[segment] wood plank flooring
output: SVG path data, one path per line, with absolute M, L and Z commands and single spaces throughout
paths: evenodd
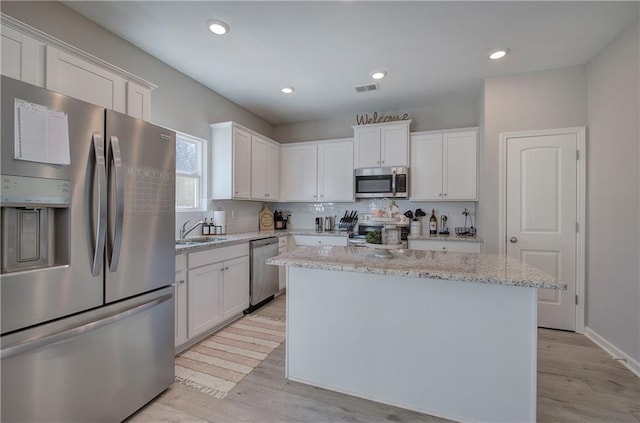
M 354 423 L 397 422 L 442 422 L 446 420 L 306 385 L 288 381 L 284 376 L 285 344 L 282 344 L 236 386 L 225 399 L 220 400 L 175 383 L 151 403 L 130 418 L 129 422 L 254 422 L 258 423 L 311 422 L 350 422 Z M 640 423 L 640 380 L 584 336 L 568 332 L 540 329 L 538 333 L 538 421 L 551 423 L 576 422 Z M 282 295 L 253 314 L 275 319 L 285 319 L 285 296 Z

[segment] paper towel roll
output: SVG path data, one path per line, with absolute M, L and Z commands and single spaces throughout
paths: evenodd
M 221 234 L 226 234 L 226 212 L 224 211 L 214 211 L 214 215 L 213 217 L 215 226 L 220 226 L 221 228 Z

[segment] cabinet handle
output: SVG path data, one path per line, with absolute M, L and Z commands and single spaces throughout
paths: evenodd
M 380 164 L 382 162 L 378 161 L 377 160 L 377 164 Z
M 443 245 L 442 250 L 446 250 L 446 246 L 444 246 Z
M 447 193 L 444 193 L 444 196 L 447 196 Z
M 441 197 L 444 195 L 441 193 L 438 195 Z
M 383 164 L 386 162 L 384 160 L 380 162 Z
M 319 196 L 322 198 L 325 196 L 323 194 Z
M 238 194 L 238 191 L 236 189 L 235 194 Z
M 180 279 L 179 284 L 184 284 L 185 282 L 185 280 L 181 280 Z
M 317 196 L 315 195 L 313 195 L 313 198 L 317 198 Z
M 223 271 L 224 269 L 225 271 L 229 270 L 229 267 L 224 267 Z

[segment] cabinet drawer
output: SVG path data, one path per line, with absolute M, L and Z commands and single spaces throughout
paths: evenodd
M 249 244 L 247 243 L 227 247 L 215 248 L 208 250 L 200 251 L 188 254 L 188 263 L 189 269 L 209 264 L 223 261 L 238 257 L 244 256 L 249 254 Z
M 317 246 L 321 245 L 336 246 L 347 246 L 347 237 L 324 236 L 306 235 L 294 235 L 293 239 L 296 246 Z
M 481 253 L 481 242 L 449 241 L 439 241 L 417 240 L 409 240 L 409 249 L 418 250 L 429 250 L 448 251 L 468 253 Z

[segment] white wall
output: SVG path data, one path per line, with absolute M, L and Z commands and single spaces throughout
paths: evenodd
M 637 20 L 587 65 L 588 105 L 588 127 L 587 256 L 587 305 L 586 312 L 587 326 L 640 363 L 640 126 L 640 59 L 640 26 Z
M 478 119 L 476 105 L 476 93 L 469 95 L 435 99 L 425 99 L 426 106 L 419 108 L 390 111 L 377 111 L 379 115 L 402 114 L 407 113 L 412 120 L 410 128 L 411 132 L 478 126 Z M 354 137 L 352 126 L 356 124 L 356 115 L 339 118 L 302 122 L 290 124 L 276 125 L 274 129 L 274 138 L 282 143 Z M 371 111 L 363 110 L 361 114 L 368 112 L 371 116 Z
M 499 195 L 498 171 L 499 167 L 499 134 L 505 132 L 557 128 L 583 126 L 587 125 L 587 107 L 586 66 L 569 67 L 497 78 L 487 79 L 484 85 L 484 129 L 483 146 L 480 159 L 481 163 L 479 203 L 478 212 L 479 217 L 478 230 L 485 243 L 485 251 L 498 253 L 498 218 L 497 207 Z

